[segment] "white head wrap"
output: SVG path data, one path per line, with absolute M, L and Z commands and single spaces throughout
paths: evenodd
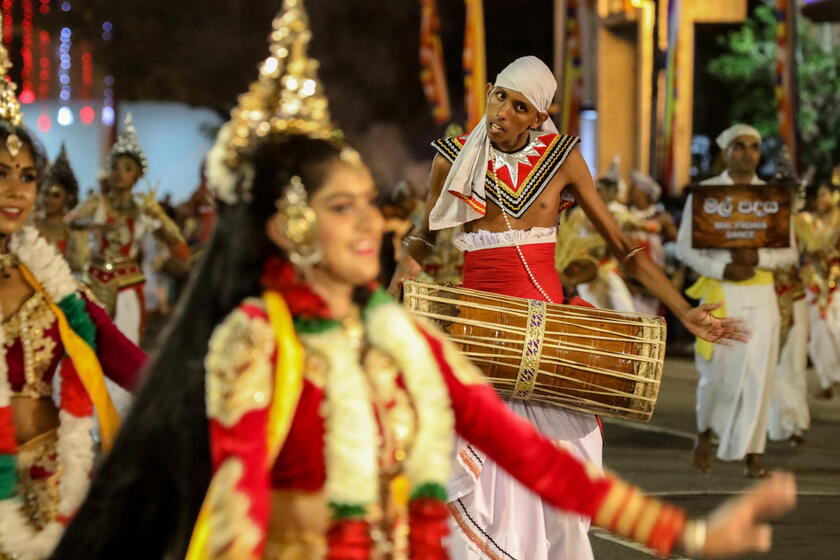
M 736 124 L 724 130 L 717 138 L 716 143 L 722 150 L 726 150 L 735 139 L 741 136 L 751 136 L 758 139 L 759 143 L 762 139 L 760 132 L 755 128 L 751 126 L 743 124 Z
M 631 178 L 633 185 L 640 189 L 647 194 L 650 199 L 654 202 L 658 201 L 662 193 L 662 188 L 653 178 L 648 175 L 636 170 L 631 173 Z
M 490 141 L 487 135 L 487 113 L 470 134 L 448 173 L 442 192 L 430 215 L 430 230 L 436 230 L 454 227 L 484 216 L 463 201 L 472 198 L 472 193 L 477 193 L 480 198 L 484 199 L 484 184 L 489 154 Z M 557 87 L 556 81 L 550 69 L 539 58 L 532 56 L 528 56 L 517 59 L 507 66 L 496 78 L 495 85 L 519 92 L 541 113 L 547 113 Z M 539 129 L 548 133 L 558 133 L 557 128 L 548 117 Z M 458 196 L 449 195 L 455 192 Z

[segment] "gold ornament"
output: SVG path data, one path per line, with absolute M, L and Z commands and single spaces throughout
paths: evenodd
M 318 61 L 308 56 L 308 46 L 311 36 L 308 19 L 302 0 L 285 0 L 283 8 L 272 22 L 272 32 L 269 37 L 269 56 L 260 66 L 258 79 L 251 84 L 248 91 L 239 96 L 238 105 L 231 111 L 230 132 L 226 149 L 225 162 L 231 169 L 235 169 L 242 154 L 261 138 L 273 133 L 299 134 L 315 138 L 327 139 L 336 137 L 337 132 L 331 121 L 327 99 L 317 75 Z
M 299 176 L 293 176 L 282 197 L 276 203 L 279 213 L 281 232 L 290 241 L 289 257 L 294 264 L 302 268 L 310 268 L 319 262 L 322 256 L 321 250 L 317 243 L 317 218 L 314 210 L 308 203 L 308 196 L 302 181 Z
M 8 72 L 11 68 L 12 64 L 5 46 L 0 43 L 0 67 L 2 67 L 3 75 L 2 84 L 0 84 L 0 120 L 5 120 L 16 127 L 22 125 L 22 116 L 21 107 L 15 93 L 17 86 L 8 76 Z M 14 132 L 6 138 L 6 147 L 13 158 L 17 157 L 23 144 L 20 138 Z

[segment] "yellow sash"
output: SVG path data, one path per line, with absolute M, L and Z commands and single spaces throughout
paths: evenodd
M 95 351 L 78 335 L 71 328 L 63 312 L 52 300 L 28 268 L 21 263 L 19 269 L 24 278 L 36 291 L 40 292 L 49 305 L 58 321 L 60 336 L 65 352 L 71 360 L 93 404 L 99 424 L 102 449 L 105 453 L 111 449 L 119 427 L 120 421 L 107 390 L 104 379 L 104 374 Z
M 268 468 L 273 464 L 289 432 L 303 387 L 304 351 L 295 333 L 291 315 L 284 300 L 275 292 L 265 292 L 263 296 L 270 322 L 275 334 L 277 358 L 275 363 L 273 397 L 269 412 L 269 424 L 267 428 L 268 452 Z M 211 482 L 196 521 L 185 560 L 210 560 L 208 545 L 211 530 L 209 505 L 213 503 L 217 489 L 215 477 Z
M 685 292 L 691 298 L 700 300 L 704 303 L 722 303 L 720 307 L 711 312 L 714 317 L 723 318 L 727 316 L 724 290 L 722 281 L 703 276 Z M 773 273 L 768 270 L 757 269 L 755 275 L 750 279 L 739 282 L 727 282 L 733 284 L 743 286 L 773 284 Z M 712 359 L 714 343 L 698 338 L 695 345 L 696 352 L 707 361 Z

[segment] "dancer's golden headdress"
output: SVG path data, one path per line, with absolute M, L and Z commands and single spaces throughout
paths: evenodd
M 207 175 L 211 187 L 220 199 L 230 204 L 247 197 L 250 186 L 246 171 L 240 168 L 242 160 L 260 139 L 274 133 L 296 134 L 325 139 L 340 135 L 331 122 L 328 102 L 317 74 L 318 61 L 308 56 L 308 47 L 311 37 L 308 18 L 301 0 L 284 0 L 283 8 L 272 22 L 272 31 L 269 37 L 269 56 L 260 65 L 258 79 L 251 84 L 248 91 L 239 96 L 238 104 L 231 112 L 231 118 L 221 129 L 207 162 Z

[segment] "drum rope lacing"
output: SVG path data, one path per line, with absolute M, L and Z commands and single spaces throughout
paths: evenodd
M 529 265 L 519 244 L 515 241 L 513 236 L 511 236 L 511 242 L 516 250 L 523 265 L 532 283 L 547 302 L 551 303 L 555 303 L 536 278 Z M 499 205 L 504 220 L 509 232 L 514 231 L 510 222 L 504 205 Z M 502 201 L 498 177 L 495 177 L 494 184 L 497 198 Z M 490 143 L 490 156 L 495 168 L 496 155 L 496 151 Z

